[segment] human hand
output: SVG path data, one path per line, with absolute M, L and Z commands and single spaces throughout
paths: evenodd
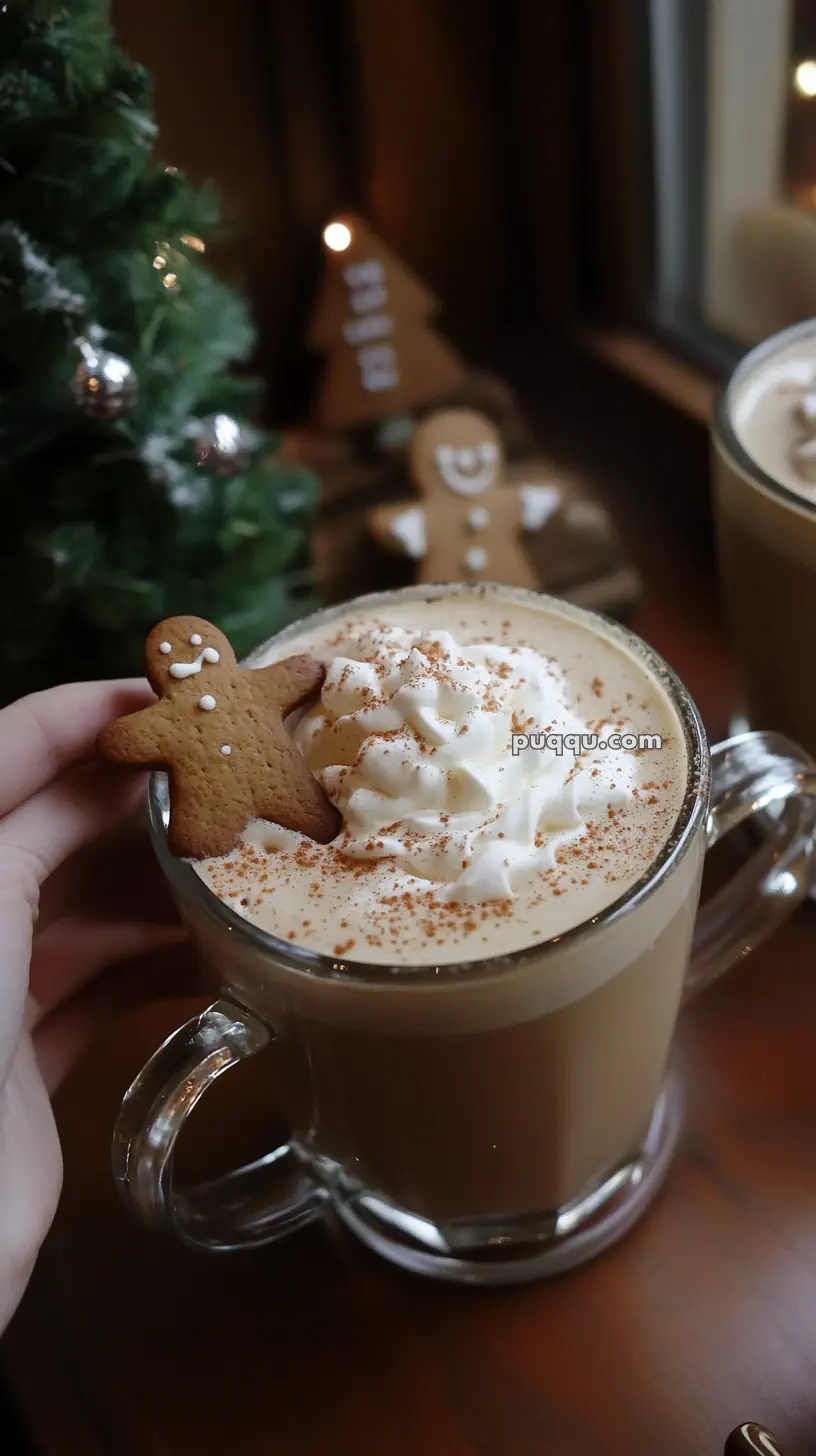
M 63 1164 L 49 1096 L 101 1026 L 125 1007 L 165 995 L 181 995 L 194 987 L 193 957 L 144 832 L 142 809 L 147 778 L 100 762 L 94 749 L 104 723 L 153 700 L 146 683 L 127 681 L 67 685 L 28 697 L 0 711 L 0 1233 L 0 1331 L 16 1308 L 55 1210 L 61 1186 Z

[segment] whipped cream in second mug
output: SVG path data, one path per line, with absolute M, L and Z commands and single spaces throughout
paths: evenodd
M 597 914 L 639 880 L 660 852 L 680 811 L 686 780 L 686 749 L 675 711 L 655 679 L 616 641 L 550 604 L 459 591 L 437 599 L 402 601 L 339 618 L 270 646 L 251 660 L 256 667 L 296 651 L 310 652 L 328 665 L 321 697 L 293 730 L 311 768 L 343 815 L 342 835 L 325 847 L 264 821 L 250 824 L 237 851 L 195 867 L 216 894 L 246 919 L 279 936 L 325 954 L 352 960 L 413 965 L 484 958 L 553 937 Z M 662 746 L 651 748 L 600 748 L 614 734 L 652 735 Z M 541 746 L 512 751 L 513 734 L 528 734 Z M 599 747 L 587 750 L 574 736 L 597 734 Z

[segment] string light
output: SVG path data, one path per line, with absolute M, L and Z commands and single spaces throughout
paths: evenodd
M 323 231 L 323 239 L 327 247 L 331 250 L 337 252 L 345 251 L 350 246 L 352 239 L 351 229 L 344 223 L 336 221 L 328 224 Z
M 810 99 L 816 97 L 816 60 L 808 59 L 796 66 L 794 73 L 794 85 L 799 94 Z
M 183 255 L 166 241 L 158 241 L 154 244 L 157 250 L 152 260 L 152 266 L 158 273 L 167 270 L 161 280 L 163 287 L 169 291 L 178 291 L 180 284 L 178 269 L 179 265 L 187 266 L 187 261 Z M 202 255 L 207 249 L 204 240 L 196 234 L 185 233 L 180 235 L 180 244 Z

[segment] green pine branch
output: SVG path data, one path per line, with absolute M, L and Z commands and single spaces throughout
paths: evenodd
M 307 544 L 318 488 L 310 473 L 275 462 L 276 440 L 257 434 L 242 469 L 231 475 L 199 462 L 195 441 L 203 419 L 217 411 L 239 417 L 259 400 L 259 383 L 232 371 L 251 357 L 256 338 L 244 302 L 206 266 L 206 251 L 220 228 L 217 200 L 211 189 L 192 189 L 182 174 L 157 156 L 149 76 L 114 45 L 107 1 L 7 0 L 0 13 L 0 497 L 4 526 L 0 547 L 0 640 L 6 697 L 65 678 L 138 671 L 144 635 L 160 617 L 191 611 L 217 620 L 241 654 L 314 603 Z M 89 419 L 71 392 L 80 335 L 130 361 L 137 379 L 136 402 L 116 419 Z

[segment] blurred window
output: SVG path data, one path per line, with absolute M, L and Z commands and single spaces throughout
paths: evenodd
M 654 313 L 658 324 L 678 340 L 718 361 L 783 326 L 816 314 L 816 0 L 649 0 L 649 27 L 655 247 Z

